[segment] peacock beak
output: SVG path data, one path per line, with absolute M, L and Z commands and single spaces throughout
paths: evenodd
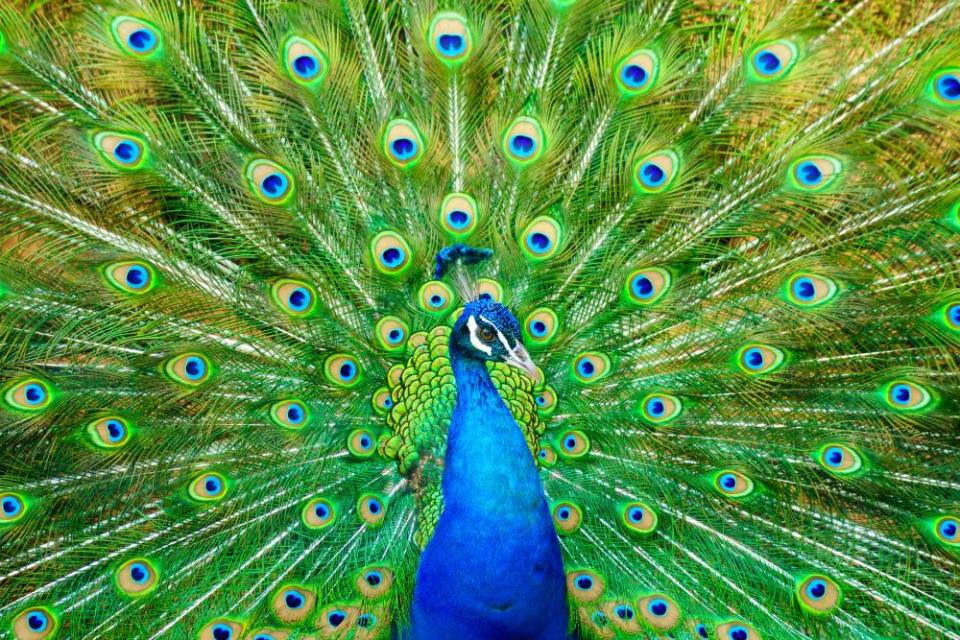
M 504 362 L 521 370 L 527 374 L 535 383 L 539 382 L 540 376 L 538 369 L 531 359 L 529 354 L 523 344 L 518 342 L 511 352 L 503 357 Z

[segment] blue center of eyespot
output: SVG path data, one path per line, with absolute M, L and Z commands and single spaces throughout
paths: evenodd
M 378 514 L 381 510 L 381 506 L 378 500 L 371 499 L 368 503 L 368 509 L 371 514 Z
M 433 294 L 429 299 L 430 306 L 437 307 L 441 306 L 444 300 L 443 297 L 438 294 Z
M 130 569 L 130 575 L 133 580 L 138 583 L 142 583 L 148 578 L 148 573 L 146 569 L 143 565 L 139 564 L 133 564 Z
M 366 613 L 359 616 L 356 623 L 358 627 L 364 628 L 371 627 L 376 623 L 376 617 L 372 614 Z
M 621 73 L 621 77 L 624 83 L 633 88 L 637 88 L 640 87 L 646 83 L 648 75 L 646 70 L 641 66 L 633 64 L 629 64 L 624 67 Z
M 359 441 L 361 448 L 366 449 L 370 447 L 371 445 L 371 439 L 366 436 L 362 436 Z
M 644 517 L 644 513 L 642 509 L 638 507 L 634 507 L 629 510 L 628 517 L 632 522 L 637 523 L 641 521 Z
M 826 451 L 825 458 L 827 464 L 834 467 L 839 466 L 843 462 L 844 456 L 843 451 L 837 447 L 831 447 Z
M 218 493 L 220 490 L 222 485 L 219 479 L 211 477 L 206 480 L 204 484 L 206 491 L 211 494 Z
M 546 400 L 545 399 L 542 395 L 538 395 L 535 400 L 536 403 L 540 406 L 542 406 L 546 404 Z
M 307 79 L 311 78 L 317 73 L 319 66 L 317 59 L 311 55 L 300 55 L 294 60 L 293 65 L 296 74 L 302 78 Z
M 723 488 L 727 490 L 733 490 L 737 485 L 737 478 L 732 474 L 728 473 L 722 475 L 720 479 L 720 483 Z
M 388 340 L 393 343 L 399 342 L 403 336 L 402 330 L 396 328 L 388 331 Z
M 582 359 L 578 365 L 578 369 L 581 374 L 588 377 L 593 375 L 595 371 L 595 367 L 593 363 L 588 359 Z
M 614 610 L 615 615 L 619 618 L 623 620 L 632 620 L 635 614 L 632 608 L 626 605 L 617 605 Z
M 653 187 L 661 185 L 666 180 L 666 174 L 661 167 L 654 163 L 646 163 L 642 165 L 640 172 L 643 183 L 649 186 Z
M 668 610 L 668 605 L 665 600 L 659 599 L 654 599 L 648 606 L 648 610 L 655 616 L 660 617 L 666 614 Z
M 911 390 L 909 386 L 904 384 L 896 384 L 892 390 L 892 398 L 895 403 L 900 404 L 908 404 L 911 398 Z
M 655 416 L 659 416 L 663 414 L 665 410 L 665 406 L 662 400 L 655 398 L 648 401 L 648 410 L 650 414 Z
M 547 324 L 540 320 L 536 320 L 531 323 L 531 331 L 535 336 L 540 337 L 544 336 L 547 332 Z
M 761 368 L 764 362 L 763 352 L 757 348 L 750 348 L 744 355 L 744 361 L 747 367 L 754 370 Z
M 290 405 L 287 410 L 287 417 L 290 422 L 295 423 L 300 422 L 303 418 L 304 414 L 302 410 L 299 406 L 295 405 Z
M 129 164 L 135 161 L 139 156 L 139 147 L 133 143 L 128 141 L 124 141 L 119 143 L 114 147 L 113 154 L 121 163 Z
M 956 327 L 960 327 L 960 304 L 955 304 L 948 307 L 947 314 L 949 322 Z
M 445 55 L 456 55 L 463 52 L 465 45 L 464 38 L 458 34 L 442 34 L 437 39 L 439 48 Z
M 576 579 L 575 584 L 579 589 L 584 590 L 588 590 L 592 588 L 593 584 L 593 579 L 588 576 L 581 576 Z
M 539 232 L 533 232 L 528 237 L 528 244 L 532 250 L 538 253 L 542 253 L 548 250 L 551 244 L 551 240 L 546 234 Z
M 516 134 L 510 138 L 510 150 L 516 155 L 522 157 L 527 157 L 533 154 L 535 147 L 535 142 L 532 137 L 522 134 Z
M 793 287 L 794 295 L 798 298 L 804 300 L 808 300 L 814 297 L 815 293 L 815 287 L 813 281 L 809 278 L 803 277 L 805 278 L 800 278 L 795 281 Z
M 570 511 L 566 508 L 563 508 L 558 511 L 558 518 L 561 520 L 565 520 L 569 519 L 570 515 Z
M 451 226 L 458 229 L 465 227 L 469 221 L 469 214 L 461 210 L 456 209 L 449 212 L 448 216 L 448 220 Z
M 144 267 L 138 266 L 132 266 L 126 271 L 125 280 L 126 284 L 132 288 L 137 289 L 142 288 L 147 283 L 148 277 L 148 272 Z
M 393 403 L 392 402 L 392 398 L 388 396 L 383 400 L 383 406 L 386 408 L 391 408 Z
M 346 618 L 346 614 L 343 612 L 338 610 L 329 613 L 327 617 L 328 623 L 333 627 L 338 627 Z
M 262 190 L 270 197 L 278 197 L 283 195 L 287 191 L 288 179 L 282 174 L 274 172 L 269 174 L 262 180 L 261 185 Z
M 937 84 L 937 91 L 944 99 L 952 101 L 960 98 L 960 79 L 955 75 L 949 74 L 945 74 L 938 79 Z
M 39 612 L 33 612 L 28 615 L 27 620 L 28 625 L 31 630 L 38 632 L 45 630 L 48 624 L 46 615 Z
M 112 442 L 116 442 L 123 438 L 124 432 L 123 426 L 118 420 L 109 420 L 106 424 L 107 431 L 109 440 Z
M 601 611 L 596 611 L 592 614 L 591 618 L 595 624 L 599 627 L 605 627 L 609 622 L 607 616 Z
M 155 35 L 150 31 L 146 29 L 139 29 L 129 34 L 128 39 L 128 44 L 135 50 L 141 52 L 147 51 L 153 47 L 156 41 Z
M 765 75 L 769 75 L 777 72 L 781 67 L 781 62 L 778 56 L 767 50 L 762 50 L 756 54 L 755 59 L 756 66 L 759 72 Z
M 187 359 L 184 368 L 187 377 L 192 380 L 196 380 L 203 376 L 206 366 L 203 360 L 195 356 Z
M 696 630 L 697 634 L 703 638 L 708 638 L 708 633 L 705 625 L 701 623 L 696 626 Z
M 265 634 L 259 634 L 254 637 L 254 640 L 274 640 L 273 636 L 272 636 Z
M 489 293 L 485 292 L 481 294 L 480 293 L 479 299 L 483 301 L 487 301 L 488 302 L 493 300 L 493 296 Z
M 339 376 L 344 380 L 349 380 L 353 378 L 355 373 L 355 368 L 352 363 L 346 362 L 341 365 L 339 371 Z
M 826 583 L 822 580 L 814 580 L 808 585 L 806 590 L 808 596 L 815 600 L 820 600 L 827 592 Z
M 382 576 L 379 572 L 375 571 L 371 571 L 366 574 L 365 579 L 367 583 L 371 586 L 378 586 L 382 581 Z
M 287 607 L 293 609 L 297 609 L 303 606 L 305 601 L 302 595 L 295 591 L 288 591 L 284 597 L 284 601 Z
M 16 515 L 20 511 L 21 507 L 19 500 L 9 496 L 2 499 L 2 511 L 8 516 Z
M 391 247 L 386 249 L 381 253 L 381 257 L 384 263 L 388 266 L 396 266 L 403 260 L 404 252 L 399 247 Z
M 649 298 L 654 292 L 654 286 L 651 280 L 647 276 L 639 275 L 632 281 L 632 289 L 635 295 L 640 298 Z
M 576 437 L 570 436 L 564 440 L 564 447 L 569 450 L 575 449 L 577 443 Z
M 226 625 L 218 624 L 212 630 L 212 634 L 215 640 L 231 640 L 233 636 L 233 632 L 231 628 Z
M 799 180 L 806 185 L 815 185 L 822 181 L 823 175 L 821 170 L 815 163 L 807 161 L 800 164 L 796 170 Z
M 948 539 L 953 539 L 957 534 L 960 526 L 956 520 L 946 519 L 941 522 L 939 528 L 941 535 Z
M 329 510 L 326 505 L 322 504 L 317 504 L 314 509 L 316 516 L 321 519 L 326 518 L 329 514 Z
M 408 138 L 398 138 L 391 143 L 391 148 L 394 154 L 399 159 L 404 160 L 413 156 L 416 151 L 416 143 L 412 140 Z
M 40 403 L 46 398 L 46 392 L 39 384 L 28 384 L 24 391 L 24 396 L 28 404 L 35 405 Z
M 728 635 L 731 640 L 748 640 L 749 635 L 747 630 L 744 627 L 738 626 L 730 629 Z
M 292 291 L 288 299 L 289 304 L 291 308 L 297 311 L 301 311 L 307 308 L 311 300 L 311 295 L 309 291 L 301 286 Z

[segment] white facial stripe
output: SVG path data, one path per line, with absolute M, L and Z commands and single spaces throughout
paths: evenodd
M 509 344 L 506 338 L 500 330 L 496 326 L 496 325 L 481 315 L 480 314 L 480 319 L 491 326 L 496 332 L 498 338 L 507 353 L 511 353 L 513 349 Z
M 484 353 L 488 356 L 492 354 L 492 348 L 482 342 L 477 335 L 478 325 L 473 315 L 468 317 L 467 323 L 470 334 L 470 340 L 472 345 L 478 350 Z

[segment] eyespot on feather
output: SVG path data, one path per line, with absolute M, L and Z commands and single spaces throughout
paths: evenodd
M 638 599 L 637 608 L 646 624 L 656 631 L 667 631 L 677 626 L 681 619 L 682 613 L 680 607 L 670 598 L 663 594 L 651 594 Z
M 579 382 L 585 384 L 593 384 L 598 382 L 609 374 L 611 367 L 611 361 L 607 355 L 597 352 L 587 352 L 581 354 L 574 359 L 572 363 L 572 372 L 575 379 Z
M 272 161 L 262 158 L 257 158 L 249 162 L 244 171 L 250 191 L 255 197 L 266 204 L 279 206 L 289 203 L 295 191 L 295 181 L 287 169 Z
M 537 455 L 537 461 L 542 468 L 551 468 L 557 463 L 557 453 L 551 444 L 543 443 Z
M 588 569 L 574 570 L 567 573 L 567 591 L 569 596 L 577 602 L 582 603 L 597 601 L 604 593 L 604 579 L 597 573 Z
M 937 70 L 931 77 L 927 87 L 927 94 L 932 101 L 939 106 L 952 110 L 960 107 L 960 67 L 949 67 Z
M 386 387 L 379 387 L 373 394 L 371 401 L 372 406 L 375 412 L 380 415 L 387 415 L 393 407 L 393 401 L 389 389 Z
M 360 495 L 357 502 L 357 512 L 361 521 L 370 527 L 378 527 L 382 525 L 387 512 L 387 504 L 382 497 L 371 493 Z
M 280 279 L 273 283 L 270 290 L 271 300 L 276 307 L 292 317 L 301 318 L 311 315 L 316 309 L 317 294 L 313 286 L 304 281 L 293 279 Z
M 392 120 L 386 126 L 382 140 L 383 151 L 391 164 L 402 169 L 413 168 L 422 159 L 424 152 L 424 141 L 415 124 L 409 120 L 400 118 Z
M 315 44 L 304 38 L 297 36 L 290 36 L 283 45 L 282 57 L 285 69 L 289 77 L 297 84 L 311 88 L 317 88 L 322 84 L 329 70 L 329 65 L 326 57 Z
M 557 450 L 560 455 L 565 459 L 576 459 L 581 458 L 587 454 L 590 450 L 590 441 L 586 434 L 581 431 L 573 429 L 563 432 L 558 439 Z
M 115 586 L 121 594 L 135 598 L 144 596 L 155 590 L 159 582 L 159 574 L 154 564 L 146 558 L 134 558 L 123 563 L 116 571 L 114 575 Z
M 795 596 L 804 610 L 815 615 L 827 615 L 833 613 L 840 605 L 842 601 L 842 592 L 839 586 L 830 578 L 824 575 L 814 574 L 802 578 L 797 581 L 795 589 Z
M 421 309 L 431 314 L 441 314 L 452 308 L 456 299 L 453 289 L 444 282 L 437 280 L 425 282 L 420 288 L 417 295 L 417 302 Z
M 475 199 L 465 193 L 451 193 L 443 198 L 439 212 L 439 218 L 441 226 L 448 234 L 457 239 L 463 239 L 470 235 L 476 228 L 478 221 L 478 208 Z
M 375 336 L 381 348 L 390 352 L 398 352 L 404 349 L 409 332 L 409 326 L 399 318 L 395 316 L 386 316 L 378 321 L 375 327 Z
M 935 517 L 929 523 L 930 529 L 933 535 L 931 536 L 935 541 L 954 549 L 960 548 L 960 515 L 956 514 L 948 514 Z
M 337 516 L 336 506 L 326 498 L 316 498 L 307 502 L 302 511 L 301 518 L 305 526 L 313 530 L 320 530 L 333 524 Z
M 661 268 L 652 267 L 633 270 L 626 279 L 623 292 L 625 301 L 629 304 L 639 306 L 651 306 L 658 302 L 669 290 L 672 283 L 672 278 L 670 272 Z
M 515 166 L 524 167 L 537 161 L 544 153 L 547 143 L 542 127 L 538 120 L 531 117 L 518 116 L 504 132 L 502 139 L 502 150 L 507 159 Z
M 2 492 L 0 495 L 0 529 L 5 526 L 15 524 L 24 518 L 29 509 L 29 502 L 25 496 L 19 493 L 11 492 Z
M 559 318 L 551 308 L 541 307 L 530 312 L 526 317 L 522 326 L 524 341 L 530 347 L 539 347 L 548 345 L 556 338 L 559 328 Z
M 477 289 L 478 299 L 483 300 L 502 303 L 504 302 L 504 289 L 499 283 L 494 280 L 486 278 L 480 278 L 478 281 L 478 287 Z
M 164 366 L 164 372 L 169 379 L 179 384 L 190 387 L 197 387 L 208 381 L 214 374 L 212 364 L 205 354 L 197 352 L 189 352 L 169 359 Z
M 394 575 L 391 569 L 385 566 L 379 565 L 369 566 L 362 568 L 356 578 L 355 585 L 362 597 L 368 600 L 376 600 L 384 597 L 391 591 L 394 580 Z
M 775 347 L 757 343 L 752 343 L 744 346 L 736 353 L 736 364 L 740 370 L 749 375 L 760 375 L 774 372 L 781 367 L 785 359 L 784 352 Z
M 631 637 L 635 636 L 641 632 L 642 628 L 639 622 L 640 618 L 634 605 L 630 602 L 623 600 L 614 600 L 601 603 L 601 608 L 614 627 L 620 631 L 627 634 L 632 634 Z
M 728 621 L 719 625 L 716 630 L 716 637 L 720 640 L 761 640 L 759 633 L 751 626 L 745 623 L 737 621 Z
M 199 475 L 192 480 L 188 488 L 188 493 L 191 498 L 198 502 L 213 502 L 221 500 L 227 495 L 228 489 L 228 481 L 225 476 L 217 472 L 207 472 Z
M 366 459 L 372 457 L 376 452 L 377 439 L 371 431 L 364 429 L 356 429 L 349 434 L 347 441 L 347 447 L 350 454 L 354 457 L 360 459 Z
M 270 411 L 270 418 L 277 426 L 285 428 L 298 430 L 303 428 L 310 422 L 311 414 L 307 405 L 299 399 L 287 399 L 276 402 L 272 405 Z
M 748 77 L 752 80 L 760 82 L 773 82 L 783 79 L 795 65 L 799 58 L 799 51 L 797 45 L 788 39 L 782 39 L 764 43 L 754 48 L 749 55 L 748 72 Z
M 375 265 L 380 272 L 386 275 L 395 276 L 401 275 L 410 265 L 413 257 L 409 246 L 402 236 L 392 231 L 384 231 L 377 234 L 371 242 L 371 254 Z
M 577 532 L 583 520 L 583 512 L 581 508 L 573 502 L 567 501 L 562 501 L 554 504 L 552 508 L 552 516 L 556 530 L 559 535 L 571 535 Z
M 318 615 L 314 624 L 318 630 L 322 638 L 343 637 L 343 634 L 354 627 L 359 612 L 356 606 L 344 604 L 332 604 L 325 607 Z
M 656 529 L 658 525 L 658 517 L 656 512 L 645 503 L 636 501 L 626 503 L 620 506 L 619 511 L 620 521 L 622 525 L 629 533 L 641 536 L 647 536 L 653 533 Z
M 52 609 L 44 606 L 33 606 L 19 612 L 13 619 L 11 627 L 15 640 L 42 640 L 55 638 L 61 625 L 59 619 Z
M 659 74 L 659 58 L 654 51 L 647 49 L 638 49 L 620 61 L 614 69 L 614 80 L 621 93 L 628 97 L 638 96 L 648 92 L 654 88 Z
M 790 164 L 788 176 L 788 184 L 795 189 L 812 192 L 822 191 L 838 180 L 843 169 L 843 162 L 837 157 L 825 155 L 813 155 L 801 157 Z
M 136 170 L 144 167 L 148 161 L 149 153 L 149 147 L 143 138 L 132 134 L 107 131 L 95 133 L 93 139 L 94 146 L 99 155 L 111 166 L 126 171 Z
M 786 297 L 788 301 L 797 306 L 804 307 L 814 307 L 821 306 L 830 302 L 835 298 L 838 291 L 838 286 L 832 279 L 805 272 L 798 272 L 791 275 L 787 280 L 785 285 Z
M 338 386 L 345 388 L 350 388 L 356 386 L 362 378 L 362 372 L 358 361 L 352 355 L 341 353 L 337 353 L 329 356 L 325 359 L 324 368 L 324 374 L 326 379 L 330 382 Z
M 271 606 L 272 612 L 276 619 L 286 625 L 296 625 L 301 623 L 309 617 L 316 605 L 316 594 L 309 588 L 296 584 L 287 584 L 280 587 L 273 597 Z
M 546 385 L 540 392 L 536 394 L 534 399 L 536 404 L 538 413 L 542 416 L 546 417 L 551 415 L 557 407 L 558 401 L 558 397 L 556 392 L 551 386 Z
M 142 19 L 129 16 L 117 16 L 111 23 L 111 31 L 116 42 L 124 52 L 134 57 L 146 59 L 156 57 L 162 52 L 162 36 L 156 26 Z
M 52 386 L 46 381 L 32 377 L 15 380 L 8 384 L 3 394 L 4 405 L 10 411 L 35 414 L 42 412 L 51 406 L 55 396 L 55 392 Z
M 889 407 L 899 412 L 918 412 L 931 407 L 934 400 L 932 393 L 920 384 L 907 380 L 894 380 L 883 387 L 883 397 Z
M 436 15 L 431 22 L 428 31 L 427 40 L 434 55 L 443 63 L 449 67 L 454 68 L 466 61 L 471 55 L 473 44 L 473 38 L 465 17 L 455 12 L 441 12 Z
M 655 424 L 662 424 L 670 422 L 680 415 L 683 407 L 682 402 L 678 397 L 672 395 L 661 393 L 652 393 L 644 397 L 641 401 L 641 415 L 647 422 Z
M 852 448 L 843 444 L 835 443 L 828 443 L 819 448 L 814 455 L 814 459 L 828 472 L 838 477 L 855 475 L 864 470 L 864 464 L 862 455 Z
M 680 170 L 680 157 L 674 150 L 665 149 L 648 154 L 636 161 L 633 166 L 633 182 L 638 191 L 642 194 L 653 194 L 660 193 L 666 190 L 675 182 Z
M 537 262 L 548 259 L 555 255 L 559 249 L 563 238 L 561 225 L 553 218 L 549 216 L 539 216 L 529 223 L 521 235 L 519 241 L 520 246 L 524 254 L 530 261 Z
M 130 294 L 137 296 L 146 294 L 154 289 L 159 283 L 159 279 L 152 265 L 144 261 L 135 260 L 110 263 L 103 266 L 101 271 L 107 283 L 121 293 Z
M 88 423 L 86 427 L 86 433 L 92 443 L 99 448 L 108 449 L 113 449 L 121 447 L 128 443 L 131 435 L 131 426 L 128 420 L 119 416 L 113 415 L 99 418 Z
M 199 640 L 241 640 L 244 629 L 244 625 L 238 621 L 233 620 L 226 618 L 217 618 L 212 620 L 202 627 L 199 636 Z
M 744 498 L 750 495 L 754 491 L 755 487 L 753 480 L 747 476 L 737 471 L 731 470 L 723 470 L 715 473 L 712 477 L 712 485 L 717 492 L 722 496 L 734 499 Z

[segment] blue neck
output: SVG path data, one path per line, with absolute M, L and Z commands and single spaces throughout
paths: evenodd
M 444 508 L 435 532 L 423 554 L 417 578 L 412 609 L 412 636 L 417 639 L 454 637 L 460 640 L 507 638 L 565 639 L 567 615 L 563 569 L 559 545 L 534 460 L 520 429 L 492 383 L 483 362 L 463 355 L 451 340 L 450 358 L 457 386 L 457 399 L 451 421 L 443 474 Z

